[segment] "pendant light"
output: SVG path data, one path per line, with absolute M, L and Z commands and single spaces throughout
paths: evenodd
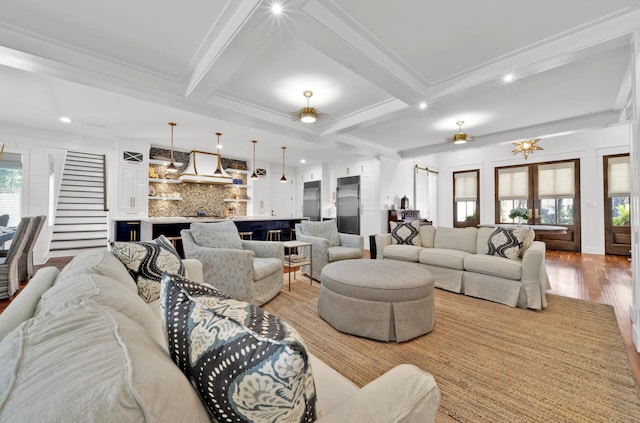
M 222 176 L 223 174 L 221 166 L 220 151 L 220 136 L 223 135 L 219 132 L 216 133 L 217 137 L 217 167 L 214 173 L 214 175 L 218 176 Z
M 178 172 L 178 170 L 174 163 L 174 149 L 173 136 L 174 128 L 177 124 L 173 122 L 169 122 L 168 125 L 171 126 L 171 160 L 170 164 L 166 167 L 166 172 L 170 174 L 174 174 Z
M 280 178 L 280 182 L 282 183 L 286 183 L 287 181 L 285 174 L 285 153 L 286 147 L 284 146 L 282 146 L 282 177 Z
M 256 173 L 256 148 L 257 140 L 253 140 L 251 141 L 253 144 L 253 172 L 250 177 L 250 179 L 255 180 L 259 179 Z

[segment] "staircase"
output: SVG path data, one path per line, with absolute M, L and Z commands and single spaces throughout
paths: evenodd
M 74 256 L 88 249 L 106 247 L 108 240 L 108 213 L 106 209 L 105 180 L 105 159 L 104 155 L 72 151 L 67 151 L 57 205 L 55 222 L 49 254 L 50 257 L 61 257 Z

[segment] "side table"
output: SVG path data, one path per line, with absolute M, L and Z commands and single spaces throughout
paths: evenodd
M 283 243 L 284 245 L 286 254 L 283 262 L 284 268 L 288 271 L 289 279 L 289 284 L 288 288 L 290 292 L 291 278 L 291 269 L 294 269 L 298 267 L 310 265 L 309 279 L 310 277 L 310 284 L 312 284 L 312 244 L 307 242 L 293 241 L 287 241 Z M 305 255 L 305 259 L 302 261 L 292 261 L 291 257 L 292 255 L 292 250 L 300 248 L 301 247 L 308 247 L 309 249 L 308 255 Z M 295 269 L 294 271 L 294 278 L 295 276 Z

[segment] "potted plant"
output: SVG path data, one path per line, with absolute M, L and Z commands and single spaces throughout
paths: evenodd
M 509 216 L 511 219 L 515 219 L 516 222 L 518 226 L 521 226 L 523 221 L 527 221 L 529 218 L 527 209 L 522 207 L 517 207 L 519 208 L 512 209 L 510 212 Z

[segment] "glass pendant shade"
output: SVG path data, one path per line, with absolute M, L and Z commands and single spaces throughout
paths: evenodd
M 251 141 L 253 144 L 253 172 L 250 177 L 250 179 L 254 180 L 258 179 L 258 177 L 256 173 L 256 148 L 257 140 L 253 140 Z
M 174 147 L 173 136 L 174 128 L 177 124 L 173 122 L 170 122 L 167 124 L 171 126 L 171 161 L 169 165 L 167 166 L 166 171 L 167 173 L 174 174 L 178 172 L 178 170 L 174 163 Z
M 221 167 L 221 162 L 219 150 L 220 150 L 220 139 L 221 133 L 217 132 L 216 134 L 217 138 L 217 152 L 218 150 L 217 159 L 217 167 L 214 173 L 214 175 L 218 176 L 222 176 L 223 174 Z

